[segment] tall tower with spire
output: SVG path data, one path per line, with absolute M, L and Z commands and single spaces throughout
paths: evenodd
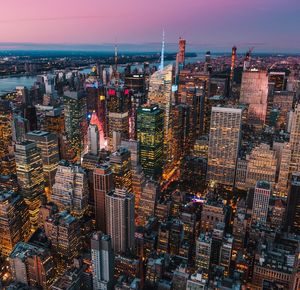
M 165 42 L 165 32 L 163 29 L 162 44 L 161 57 L 161 61 L 159 69 L 162 70 L 163 70 L 164 66 L 164 58 Z

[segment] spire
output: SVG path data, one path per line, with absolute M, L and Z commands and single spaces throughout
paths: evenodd
M 116 73 L 117 71 L 118 57 L 118 52 L 117 45 L 115 45 L 114 54 L 115 68 Z
M 163 70 L 164 66 L 164 57 L 165 41 L 165 33 L 163 29 L 162 47 L 161 54 L 161 61 L 159 69 L 162 70 Z

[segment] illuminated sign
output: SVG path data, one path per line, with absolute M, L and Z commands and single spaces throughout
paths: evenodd
M 109 89 L 108 92 L 109 95 L 116 95 L 116 91 L 112 89 Z

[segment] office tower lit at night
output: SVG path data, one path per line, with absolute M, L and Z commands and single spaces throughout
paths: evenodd
M 265 224 L 267 220 L 268 211 L 269 203 L 271 196 L 271 185 L 269 182 L 263 181 L 258 181 L 256 184 L 254 191 L 253 205 L 252 208 L 252 219 L 251 217 L 252 222 L 256 222 L 258 223 Z
M 128 250 L 133 249 L 134 245 L 134 232 L 135 228 L 134 221 L 134 196 L 123 189 L 116 189 L 110 192 L 106 196 L 106 222 L 107 234 L 111 236 L 112 240 L 112 244 L 113 250 L 117 253 L 124 253 Z
M 58 206 L 59 210 L 70 210 L 72 214 L 79 217 L 83 216 L 86 212 L 88 208 L 88 191 L 87 176 L 84 170 L 79 166 L 71 164 L 65 161 L 61 161 L 57 169 L 55 177 L 55 182 L 52 189 L 51 200 Z
M 162 173 L 164 144 L 163 140 L 164 136 L 164 114 L 162 110 L 156 105 L 146 105 L 138 109 L 137 122 L 137 137 L 140 144 L 140 161 L 145 174 L 145 175 L 156 178 L 160 177 Z
M 248 118 L 248 123 L 257 127 L 261 127 L 265 124 L 266 118 L 267 109 L 268 87 L 268 76 L 266 71 L 260 71 L 255 70 L 251 71 L 244 71 L 242 76 L 242 80 L 240 98 L 239 102 L 242 104 L 249 104 L 248 113 L 249 117 Z
M 45 181 L 45 185 L 51 188 L 54 183 L 55 175 L 59 160 L 58 141 L 57 137 L 55 134 L 43 131 L 32 131 L 27 133 L 25 137 L 27 140 L 35 142 L 37 146 L 41 150 L 41 154 L 43 165 L 43 169 Z
M 28 209 L 21 195 L 16 193 L 12 191 L 0 191 L 0 230 L 1 232 L 0 239 L 1 255 L 4 255 L 6 257 L 10 254 L 14 246 L 19 242 L 27 239 L 30 233 L 30 229 L 29 216 Z
M 101 231 L 105 233 L 106 231 L 106 207 L 105 203 L 106 199 L 106 194 L 113 190 L 113 174 L 111 170 L 111 166 L 108 164 L 99 164 L 94 170 L 93 175 L 94 183 L 93 181 L 94 187 L 94 194 L 95 210 L 95 214 L 96 228 Z
M 208 154 L 208 165 L 207 180 L 210 181 L 229 186 L 233 186 L 234 182 L 237 158 L 240 140 L 242 110 L 241 109 L 221 107 L 213 107 L 212 110 Z
M 44 192 L 44 179 L 42 159 L 40 150 L 37 146 L 35 142 L 29 141 L 25 141 L 20 143 L 16 144 L 15 154 L 17 170 L 17 175 L 18 183 L 21 189 L 21 192 L 24 197 L 26 204 L 28 205 L 31 225 L 34 230 L 37 226 L 37 222 L 39 209 L 41 202 L 40 198 Z
M 87 112 L 86 103 L 86 98 L 84 94 L 78 92 L 68 91 L 64 93 L 64 106 L 65 128 L 66 132 L 67 132 L 70 143 L 75 155 L 75 159 L 79 160 L 83 151 L 86 131 L 86 110 Z
M 113 289 L 114 269 L 114 255 L 112 247 L 111 237 L 100 232 L 95 232 L 97 233 L 93 233 L 91 240 L 91 253 L 92 259 L 93 281 L 93 290 L 103 289 L 108 290 Z

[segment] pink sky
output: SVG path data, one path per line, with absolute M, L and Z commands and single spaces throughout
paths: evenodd
M 167 41 L 174 42 L 181 36 L 185 37 L 189 42 L 216 45 L 238 43 L 266 43 L 270 46 L 283 47 L 287 45 L 300 50 L 300 40 L 295 38 L 295 34 L 300 26 L 300 0 L 179 0 L 116 0 L 112 1 L 100 0 L 1 0 L 0 11 L 0 42 L 70 43 L 132 43 L 155 42 L 160 41 L 162 28 L 165 28 Z

